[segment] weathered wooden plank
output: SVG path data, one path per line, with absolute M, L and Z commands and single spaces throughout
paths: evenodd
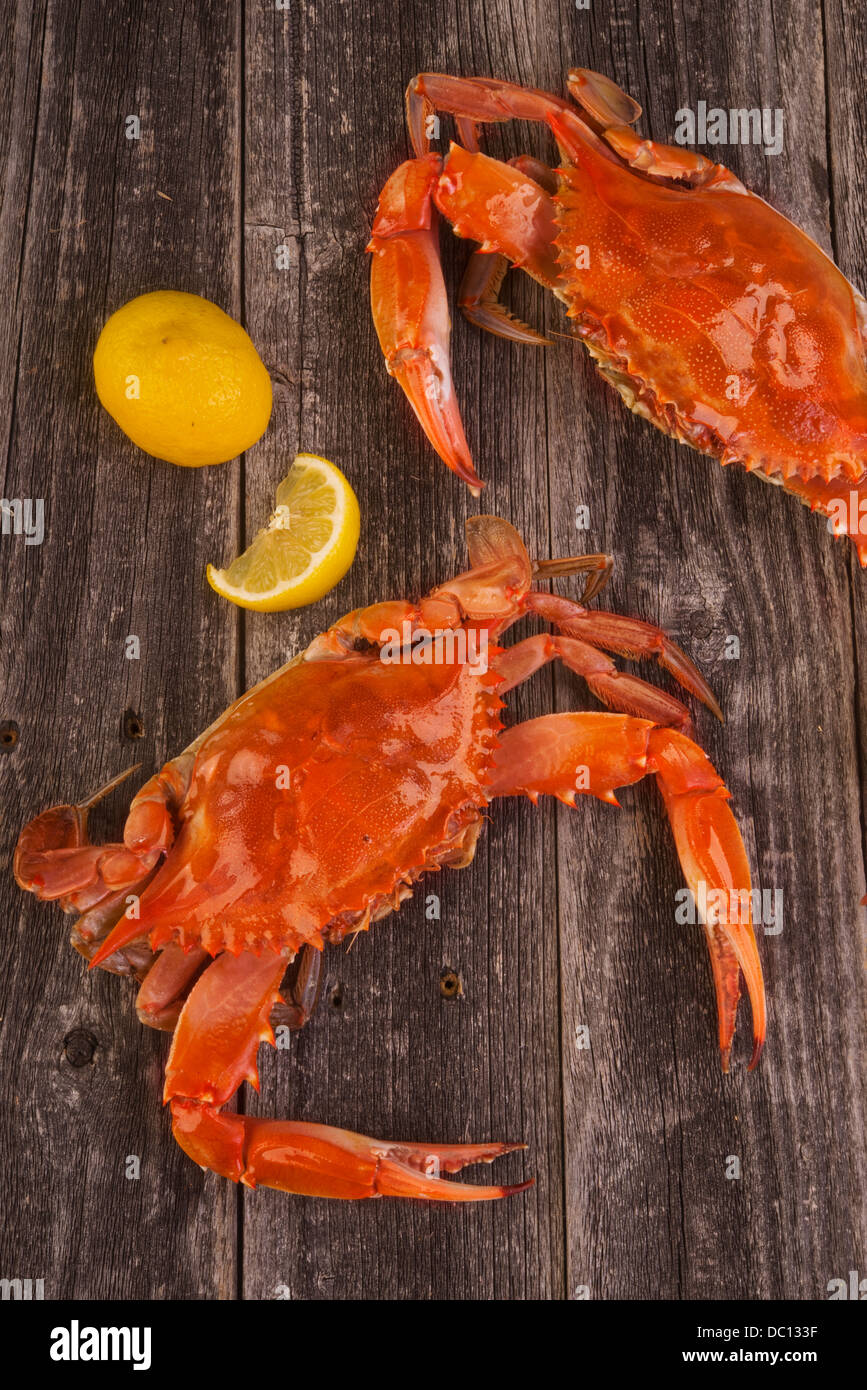
M 15 400 L 3 427 L 11 437 L 3 495 L 45 498 L 46 536 L 40 548 L 6 536 L 1 543 L 4 654 L 1 716 L 20 727 L 18 747 L 0 760 L 4 809 L 2 842 L 4 1111 L 15 1123 L 2 1131 L 4 1274 L 45 1278 L 45 1296 L 232 1297 L 234 1290 L 235 1194 L 226 1184 L 204 1179 L 174 1145 L 161 1104 L 161 1073 L 168 1040 L 137 1025 L 129 986 L 99 972 L 87 976 L 56 907 L 19 894 L 10 877 L 11 854 L 20 825 L 53 800 L 81 797 L 137 758 L 148 775 L 199 731 L 235 694 L 236 622 L 204 584 L 204 566 L 238 525 L 238 469 L 187 471 L 150 461 L 126 441 L 98 405 L 92 384 L 91 354 L 105 315 L 138 292 L 165 286 L 204 292 L 232 313 L 240 310 L 238 48 L 232 15 L 216 3 L 185 10 L 161 2 L 143 6 L 49 4 L 43 36 L 37 9 L 28 34 L 27 5 L 18 6 L 22 76 L 13 95 L 13 184 L 22 186 L 16 163 L 34 156 L 18 295 L 21 325 Z M 118 829 L 129 797 L 116 792 L 94 829 Z M 6 302 L 15 300 L 18 257 L 3 260 Z M 124 735 L 124 713 L 137 714 L 145 732 L 135 743 Z M 126 661 L 123 640 L 132 632 L 141 639 L 141 660 Z M 140 116 L 141 139 L 125 139 L 125 117 Z M 128 1154 L 142 1158 L 139 1181 L 124 1177 Z
M 775 491 L 666 442 L 634 417 L 588 372 L 578 347 L 550 354 L 548 384 L 552 514 L 558 549 L 571 544 L 569 517 L 575 501 L 590 502 L 594 524 L 587 544 L 613 548 L 619 568 L 604 603 L 662 623 L 703 663 L 727 713 L 724 729 L 700 713 L 699 735 L 732 788 L 759 887 L 784 890 L 785 930 L 760 942 L 770 996 L 769 1045 L 760 1071 L 721 1077 L 715 1058 L 712 994 L 699 931 L 674 926 L 675 892 L 682 882 L 657 796 L 644 787 L 624 797 L 623 813 L 592 805 L 559 819 L 570 1292 L 588 1284 L 593 1297 L 822 1297 L 828 1280 L 850 1267 L 863 1191 L 863 1088 L 857 1080 L 862 998 L 853 910 L 863 885 L 856 732 L 849 692 L 856 688 L 847 558 L 809 514 Z M 572 18 L 563 58 L 606 70 L 645 105 L 644 131 L 671 140 L 678 108 L 697 104 L 782 107 L 787 137 L 780 158 L 768 158 L 754 147 L 716 151 L 754 188 L 828 245 L 822 16 L 808 5 L 733 6 L 692 12 L 624 2 Z M 574 1025 L 591 1024 L 592 1053 L 573 1049 Z M 741 660 L 722 660 L 727 633 L 741 637 Z M 557 63 L 549 56 L 537 76 L 558 89 Z M 743 1177 L 726 1180 L 727 1156 L 739 1156 Z M 561 680 L 557 698 L 571 705 L 575 684 Z
M 861 151 L 864 123 L 867 118 L 867 95 L 862 77 L 867 59 L 867 41 L 861 8 L 851 0 L 839 0 L 824 7 L 828 114 L 827 130 L 831 213 L 830 243 L 839 265 L 863 294 L 867 288 L 867 244 L 865 240 L 864 211 L 867 206 L 867 176 Z M 865 888 L 863 856 L 853 862 L 853 885 L 857 895 L 849 900 L 839 920 L 839 933 L 852 944 L 841 963 L 829 959 L 828 982 L 832 1004 L 840 988 L 834 975 L 843 974 L 843 990 L 854 1001 L 843 1022 L 852 1044 L 839 1057 L 838 1067 L 844 1078 L 844 1105 L 857 1096 L 859 1108 L 845 1131 L 833 1140 L 841 1161 L 848 1161 L 852 1172 L 853 1201 L 849 1210 L 843 1204 L 835 1219 L 841 1251 L 853 1251 L 850 1268 L 860 1267 L 855 1256 L 863 1251 L 867 1224 L 864 1127 L 857 1124 L 858 1114 L 863 1118 L 865 1081 L 862 1044 L 865 1018 L 863 965 L 865 940 L 865 915 L 860 903 Z M 838 693 L 838 705 L 848 708 L 851 702 L 857 730 L 856 751 L 860 771 L 862 847 L 867 806 L 867 695 L 864 678 L 867 641 L 867 579 L 850 548 L 847 558 L 852 596 L 855 683 L 853 701 L 845 690 Z M 853 1007 L 857 986 L 861 991 L 862 1008 Z M 836 1267 L 833 1277 L 846 1277 Z
M 761 941 L 771 999 L 769 1050 L 758 1074 L 718 1075 L 711 990 L 699 935 L 673 924 L 680 875 L 656 793 L 642 786 L 623 796 L 624 808 L 497 805 L 470 870 L 431 881 L 442 918 L 427 920 L 422 895 L 346 952 L 332 950 L 321 1011 L 289 1049 L 263 1058 L 262 1113 L 317 1118 L 396 1138 L 524 1137 L 532 1148 L 497 1165 L 507 1180 L 535 1171 L 539 1185 L 525 1198 L 476 1210 L 314 1202 L 266 1192 L 240 1194 L 195 1170 L 172 1145 L 158 1101 L 166 1041 L 137 1027 L 127 985 L 82 971 L 56 909 L 23 899 L 3 874 L 3 1098 L 0 1162 L 5 1179 L 0 1273 L 45 1278 L 47 1294 L 307 1298 L 558 1298 L 588 1284 L 592 1297 L 813 1296 L 857 1264 L 864 1188 L 863 1082 L 857 1062 L 864 1004 L 855 908 L 864 888 L 859 772 L 867 730 L 857 674 L 865 634 L 864 577 L 815 520 L 777 492 L 672 445 L 622 409 L 573 343 L 531 353 L 478 334 L 459 319 L 454 330 L 455 377 L 487 490 L 482 505 L 517 522 L 535 554 L 611 548 L 619 566 L 603 604 L 663 622 L 707 668 L 728 714 L 724 729 L 699 714 L 700 737 L 731 785 L 760 887 L 784 889 L 784 932 Z M 824 17 L 799 1 L 716 13 L 617 0 L 603 9 L 487 0 L 442 9 L 364 1 L 329 12 L 304 4 L 247 6 L 243 39 L 232 7 L 19 6 L 3 16 L 14 81 L 0 116 L 3 275 L 12 312 L 0 326 L 0 403 L 10 444 L 2 495 L 45 497 L 48 531 L 41 547 L 0 539 L 1 721 L 17 721 L 20 742 L 0 759 L 4 814 L 0 867 L 6 868 L 22 821 L 57 796 L 85 794 L 136 755 L 148 773 L 248 686 L 351 606 L 426 588 L 465 563 L 461 527 L 473 501 L 432 456 L 397 389 L 385 379 L 368 313 L 364 246 L 379 184 L 405 152 L 402 87 L 418 68 L 485 73 L 561 90 L 564 68 L 581 62 L 611 73 L 646 104 L 645 131 L 671 139 L 676 109 L 699 101 L 783 107 L 787 142 L 778 160 L 749 147 L 723 151 L 726 162 L 863 278 L 863 39 L 851 0 L 828 0 Z M 97 408 L 89 359 L 103 317 L 133 294 L 164 284 L 203 292 L 245 320 L 276 381 L 275 422 L 245 465 L 189 474 L 144 460 Z M 347 469 L 366 518 L 357 564 L 333 596 L 301 615 L 237 617 L 204 586 L 204 561 L 226 559 L 266 516 L 276 484 L 297 447 L 318 449 Z M 572 679 L 544 674 L 514 696 L 512 718 L 591 703 Z M 527 280 L 508 289 L 519 315 L 562 332 L 561 310 Z M 489 133 L 491 152 L 551 151 L 540 131 L 518 125 Z M 446 276 L 455 286 L 468 251 L 444 233 Z M 444 968 L 460 974 L 464 997 L 448 1002 L 439 992 Z M 119 826 L 127 797 L 116 793 L 95 828 Z M 125 710 L 142 718 L 144 739 L 123 739 Z M 123 638 L 141 636 L 142 661 L 124 665 Z M 234 1263 L 237 1200 L 243 1213 L 243 1271 Z M 140 1182 L 123 1178 L 126 1153 L 143 1156 Z M 575 504 L 590 505 L 591 531 L 575 533 Z M 740 661 L 721 659 L 726 634 L 740 636 Z M 125 115 L 141 116 L 142 140 L 124 140 Z M 574 1048 L 577 1024 L 591 1025 L 592 1051 Z M 725 1179 L 727 1155 L 741 1158 L 742 1179 Z
M 244 1265 L 246 1295 L 263 1298 L 283 1284 L 295 1298 L 559 1297 L 562 1286 L 558 974 L 550 817 L 529 832 L 530 809 L 498 807 L 472 868 L 429 883 L 441 900 L 441 921 L 425 920 L 422 894 L 346 951 L 330 951 L 325 1002 L 291 1049 L 264 1059 L 260 1112 L 323 1119 L 383 1137 L 443 1139 L 524 1137 L 532 1150 L 496 1165 L 504 1181 L 535 1172 L 539 1185 L 529 1196 L 491 1208 L 432 1209 L 410 1204 L 344 1204 L 294 1200 L 261 1191 L 245 1200 Z M 459 45 L 486 28 L 489 47 L 464 57 L 468 68 L 495 69 L 517 38 L 527 60 L 534 22 L 531 9 L 489 8 L 484 28 L 448 11 L 371 4 L 338 8 L 323 25 L 318 5 L 301 4 L 287 17 L 250 7 L 247 28 L 246 301 L 249 330 L 288 384 L 271 436 L 248 460 L 248 531 L 261 521 L 286 461 L 299 446 L 325 453 L 347 471 L 360 497 L 364 522 L 358 561 L 345 582 L 310 613 L 247 621 L 248 680 L 262 675 L 341 612 L 363 603 L 423 590 L 466 565 L 461 526 L 472 501 L 430 453 L 401 397 L 385 375 L 369 316 L 365 246 L 379 185 L 407 150 L 403 126 L 402 87 L 421 67 L 455 67 Z M 479 336 L 455 325 L 456 369 L 474 441 L 503 466 L 487 506 L 512 514 L 536 549 L 544 548 L 534 496 L 544 471 L 544 429 L 539 360 L 515 356 L 509 363 L 511 404 L 504 399 Z M 448 966 L 462 977 L 464 998 L 450 1003 L 440 995 L 440 976 Z M 545 682 L 517 700 L 521 712 L 542 712 Z M 292 271 L 275 273 L 273 251 L 282 239 L 292 247 Z M 450 280 L 467 254 L 444 240 Z M 515 431 L 527 445 L 514 451 Z
M 20 291 L 23 249 L 30 207 L 31 175 L 40 98 L 45 6 L 8 6 L 2 12 L 2 51 L 9 56 L 8 98 L 0 107 L 0 162 L 3 172 L 3 195 L 0 204 L 0 253 L 9 278 L 9 287 L 15 291 L 0 326 L 0 408 L 4 421 L 12 422 L 14 396 L 17 384 L 17 357 L 23 307 Z

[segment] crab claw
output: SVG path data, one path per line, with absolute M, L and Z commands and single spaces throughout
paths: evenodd
M 186 1101 L 172 1100 L 173 1133 L 180 1146 L 196 1163 L 251 1188 L 263 1186 L 299 1195 L 354 1200 L 383 1196 L 450 1202 L 488 1201 L 518 1194 L 533 1185 L 531 1180 L 512 1185 L 481 1186 L 445 1181 L 438 1172 L 454 1173 L 475 1162 L 489 1163 L 501 1155 L 525 1147 L 518 1144 L 423 1145 L 382 1141 L 327 1125 L 217 1113 L 213 1108 Z
M 717 999 L 719 1039 L 723 1070 L 728 1072 L 742 975 L 746 984 L 752 1013 L 753 1051 L 748 1069 L 753 1070 L 759 1061 L 766 1035 L 766 1003 L 762 971 L 751 915 L 751 879 L 745 847 L 728 802 L 730 794 L 700 748 L 681 734 L 670 729 L 653 729 L 648 744 L 648 769 L 654 771 L 670 820 L 681 864 L 704 924 Z
M 431 197 L 443 162 L 436 154 L 404 162 L 391 176 L 382 191 L 368 249 L 372 253 L 371 300 L 373 319 L 389 373 L 398 380 L 431 444 L 451 470 L 464 480 L 477 497 L 483 485 L 475 470 L 454 391 L 449 359 L 450 322 L 445 285 L 439 258 L 437 216 Z
M 491 1161 L 523 1145 L 501 1143 L 430 1145 L 384 1141 L 321 1124 L 218 1113 L 245 1079 L 258 1087 L 256 1055 L 260 1042 L 274 1042 L 268 1020 L 287 962 L 285 955 L 241 953 L 237 956 L 224 954 L 211 963 L 193 986 L 180 1013 L 167 1066 L 165 1099 L 171 1102 L 174 1135 L 181 1148 L 201 1166 L 253 1188 L 260 1185 L 302 1195 L 351 1199 L 390 1195 L 456 1202 L 493 1200 L 524 1190 L 528 1185 L 481 1187 L 443 1181 L 438 1173 L 455 1173 L 468 1164 Z

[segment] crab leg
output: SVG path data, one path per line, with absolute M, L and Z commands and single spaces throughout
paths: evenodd
M 81 913 L 71 931 L 71 944 L 91 962 L 102 950 L 102 944 L 156 871 L 162 851 L 158 842 L 148 846 L 142 837 L 134 842 L 94 845 L 88 840 L 87 825 L 90 809 L 137 769 L 138 764 L 115 777 L 82 803 L 56 805 L 39 814 L 21 830 L 13 860 L 13 871 L 19 886 L 43 900 L 59 900 L 64 911 Z M 154 959 L 136 923 L 128 932 L 124 948 L 102 953 L 101 966 L 113 974 L 145 976 Z
M 715 164 L 697 152 L 643 138 L 631 129 L 616 126 L 604 131 L 605 142 L 632 168 L 653 178 L 681 183 L 693 188 L 724 185 L 730 189 L 743 189 L 741 182 L 723 166 Z
M 496 660 L 496 669 L 505 683 L 497 687 L 497 695 L 502 695 L 549 662 L 559 659 L 574 672 L 585 679 L 592 693 L 612 710 L 652 719 L 655 723 L 676 727 L 686 734 L 693 732 L 690 714 L 681 701 L 637 677 L 619 671 L 609 658 L 592 646 L 577 639 L 544 633 L 533 636 L 505 650 Z
M 463 130 L 472 134 L 472 138 L 463 142 L 471 149 L 477 146 L 475 127 L 480 124 L 497 123 L 518 119 L 537 121 L 548 119 L 570 107 L 566 101 L 546 92 L 495 79 L 458 77 L 447 74 L 420 73 L 410 82 L 406 94 L 407 123 L 411 140 L 417 155 L 425 155 L 429 149 L 429 116 L 439 110 L 447 112 L 463 123 Z
M 288 985 L 282 985 L 282 1001 L 273 1006 L 270 1018 L 272 1026 L 283 1025 L 294 1031 L 300 1030 L 309 1021 L 318 1004 L 322 983 L 322 952 L 311 946 L 303 946 L 297 955 L 293 974 Z
M 404 599 L 376 604 L 350 612 L 312 643 L 305 654 L 305 660 L 351 659 L 359 642 L 379 645 L 396 633 L 405 633 L 411 638 L 420 632 L 457 628 L 467 619 L 494 623 L 500 632 L 523 615 L 517 600 L 527 595 L 533 576 L 547 577 L 586 572 L 589 576 L 583 597 L 588 598 L 599 592 L 610 575 L 612 563 L 610 555 L 585 555 L 532 563 L 516 529 L 498 517 L 482 515 L 469 518 L 465 527 L 472 568 L 439 587 L 416 605 Z M 595 617 L 579 605 L 564 600 L 563 619 Z M 701 676 L 688 664 L 697 682 L 705 689 Z M 637 627 L 655 633 L 651 626 L 637 623 Z M 659 643 L 668 642 L 660 632 Z M 669 644 L 672 654 L 680 650 Z M 688 659 L 680 652 L 683 663 Z
M 684 873 L 703 918 L 712 965 L 718 1006 L 719 1036 L 723 1070 L 728 1071 L 739 992 L 738 966 L 747 986 L 752 1011 L 753 1043 L 750 1071 L 758 1064 L 766 1034 L 766 1008 L 763 976 L 752 922 L 750 869 L 741 836 L 727 801 L 731 795 L 700 748 L 674 731 L 654 730 L 649 738 L 648 771 L 654 771 L 667 810 Z M 713 890 L 728 898 L 728 909 L 709 905 L 702 913 L 702 884 L 709 896 Z
M 219 956 L 198 980 L 185 1003 L 176 1028 L 166 1072 L 165 1099 L 171 1102 L 174 1136 L 187 1154 L 203 1167 L 251 1187 L 261 1185 L 304 1195 L 356 1199 L 377 1196 L 398 1196 L 455 1202 L 492 1200 L 525 1190 L 531 1183 L 508 1186 L 479 1187 L 447 1182 L 436 1175 L 441 1171 L 453 1173 L 472 1163 L 488 1162 L 523 1145 L 493 1144 L 431 1145 L 381 1141 L 329 1126 L 218 1113 L 245 1079 L 258 1088 L 256 1054 L 261 1041 L 274 1041 L 268 1022 L 286 966 L 286 956 L 241 954 Z
M 139 1021 L 146 1026 L 161 1030 L 172 1031 L 175 1027 L 185 1000 L 194 980 L 209 958 L 206 951 L 198 947 L 185 951 L 177 942 L 170 942 L 157 956 L 137 995 L 136 1008 Z
M 143 1025 L 166 1031 L 174 1030 L 186 999 L 197 977 L 211 958 L 205 950 L 199 947 L 184 949 L 178 942 L 171 942 L 155 956 L 146 974 L 136 1000 L 137 1017 Z M 288 985 L 283 985 L 283 999 L 272 1006 L 270 1021 L 272 1026 L 286 1026 L 293 1030 L 301 1029 L 312 1015 L 318 1002 L 321 986 L 322 952 L 307 945 L 299 951 L 293 976 Z
M 610 573 L 611 559 L 605 555 L 589 555 L 533 564 L 515 528 L 496 516 L 469 517 L 466 528 L 472 568 L 436 589 L 417 604 L 404 600 L 374 604 L 347 614 L 311 644 L 304 656 L 308 660 L 351 659 L 359 642 L 380 645 L 388 635 L 406 632 L 410 638 L 420 631 L 458 628 L 467 618 L 498 623 L 502 627 L 522 616 L 515 600 L 527 592 L 534 574 L 545 575 L 588 572 L 590 576 L 585 594 L 598 592 Z M 584 612 L 578 604 L 575 611 Z
M 347 659 L 357 652 L 357 642 L 379 645 L 396 632 L 401 634 L 405 631 L 411 637 L 421 630 L 429 631 L 435 627 L 452 628 L 459 626 L 464 615 L 456 599 L 450 596 L 445 599 L 424 598 L 417 605 L 403 600 L 380 603 L 352 611 L 313 641 L 303 656 L 305 660 Z
M 614 790 L 654 772 L 667 810 L 684 874 L 704 920 L 716 991 L 723 1071 L 728 1071 L 741 974 L 746 982 L 753 1015 L 753 1051 L 750 1070 L 757 1064 L 766 1035 L 764 982 L 750 913 L 750 873 L 743 842 L 728 803 L 730 794 L 701 749 L 682 733 L 625 715 L 566 713 L 541 717 L 511 728 L 502 735 L 489 792 L 492 797 L 526 794 L 535 802 L 540 794 L 550 794 L 572 806 L 578 793 L 590 794 L 617 806 Z
M 573 98 L 599 127 L 629 127 L 638 121 L 642 113 L 642 107 L 609 77 L 584 68 L 569 69 L 567 85 Z
M 527 345 L 540 346 L 549 345 L 550 341 L 513 315 L 499 300 L 499 294 L 509 263 L 508 256 L 476 250 L 471 257 L 464 274 L 458 298 L 458 304 L 467 320 L 483 330 L 511 341 Z
M 532 590 L 525 598 L 526 608 L 557 626 L 563 633 L 631 659 L 653 656 L 685 688 L 698 698 L 722 721 L 722 712 L 706 681 L 688 656 L 658 627 L 645 621 L 614 613 L 587 610 L 580 604 L 561 596 Z
M 686 183 L 691 187 L 703 186 L 710 181 L 718 182 L 720 174 L 728 175 L 729 180 L 737 182 L 727 171 L 696 152 L 644 139 L 629 128 L 641 117 L 642 109 L 638 103 L 607 77 L 587 69 L 570 69 L 567 82 L 571 95 L 598 127 L 608 145 L 632 167 L 652 177 Z
M 407 89 L 407 114 L 411 139 L 418 155 L 428 152 L 427 116 L 440 109 L 473 126 L 472 150 L 477 150 L 476 126 L 518 119 L 546 122 L 552 131 L 562 152 L 573 162 L 587 144 L 599 147 L 601 139 L 632 167 L 655 178 L 668 179 L 696 188 L 710 183 L 741 188 L 739 181 L 725 168 L 692 151 L 643 139 L 630 129 L 641 115 L 641 107 L 609 78 L 587 69 L 575 68 L 569 71 L 568 88 L 585 115 L 580 118 L 570 103 L 549 93 L 493 79 L 457 77 L 430 73 L 419 74 Z
M 442 1202 L 488 1201 L 516 1194 L 532 1186 L 532 1181 L 506 1186 L 477 1186 L 446 1181 L 435 1175 L 439 1172 L 453 1173 L 472 1163 L 489 1163 L 501 1155 L 526 1146 L 511 1144 L 426 1145 L 384 1142 L 335 1127 L 312 1123 L 270 1120 L 220 1113 L 210 1107 L 172 1100 L 173 1133 L 181 1148 L 199 1165 L 249 1187 L 265 1186 L 299 1195 L 355 1200 L 382 1196 L 405 1197 Z

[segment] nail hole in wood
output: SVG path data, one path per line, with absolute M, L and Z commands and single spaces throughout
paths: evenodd
M 337 984 L 332 990 L 329 997 L 329 1001 L 332 1008 L 339 1011 L 344 1007 L 343 985 Z
M 12 752 L 17 745 L 19 738 L 19 728 L 16 722 L 11 720 L 0 723 L 0 753 L 7 753 Z
M 65 1036 L 63 1044 L 64 1054 L 71 1066 L 78 1068 L 90 1064 L 93 1060 L 98 1043 L 96 1037 L 86 1029 L 78 1028 L 72 1030 Z
M 145 729 L 143 721 L 137 713 L 128 708 L 123 717 L 123 733 L 125 738 L 132 740 L 136 740 L 144 737 Z
M 443 998 L 450 1000 L 460 997 L 463 993 L 463 989 L 461 979 L 457 972 L 449 968 L 442 971 L 440 979 L 440 992 Z

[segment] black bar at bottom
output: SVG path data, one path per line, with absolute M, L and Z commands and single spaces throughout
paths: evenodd
M 310 1347 L 312 1373 L 338 1380 L 357 1368 L 377 1377 L 389 1368 L 405 1376 L 426 1368 L 449 1377 L 451 1369 L 465 1381 L 475 1362 L 485 1382 L 520 1346 L 542 1370 L 553 1354 L 571 1363 L 578 1378 L 588 1357 L 612 1373 L 667 1373 L 674 1367 L 701 1375 L 706 1366 L 720 1365 L 723 1369 L 809 1367 L 826 1375 L 859 1363 L 865 1325 L 853 1306 L 835 1302 L 600 1302 L 532 1303 L 440 1303 L 308 1302 L 300 1307 L 289 1299 L 270 1302 L 94 1302 L 9 1300 L 0 1302 L 0 1324 L 23 1360 L 22 1369 L 59 1382 L 73 1378 L 101 1379 L 105 1369 L 113 1376 L 213 1376 L 222 1382 L 235 1367 L 267 1385 L 304 1374 L 298 1348 Z

